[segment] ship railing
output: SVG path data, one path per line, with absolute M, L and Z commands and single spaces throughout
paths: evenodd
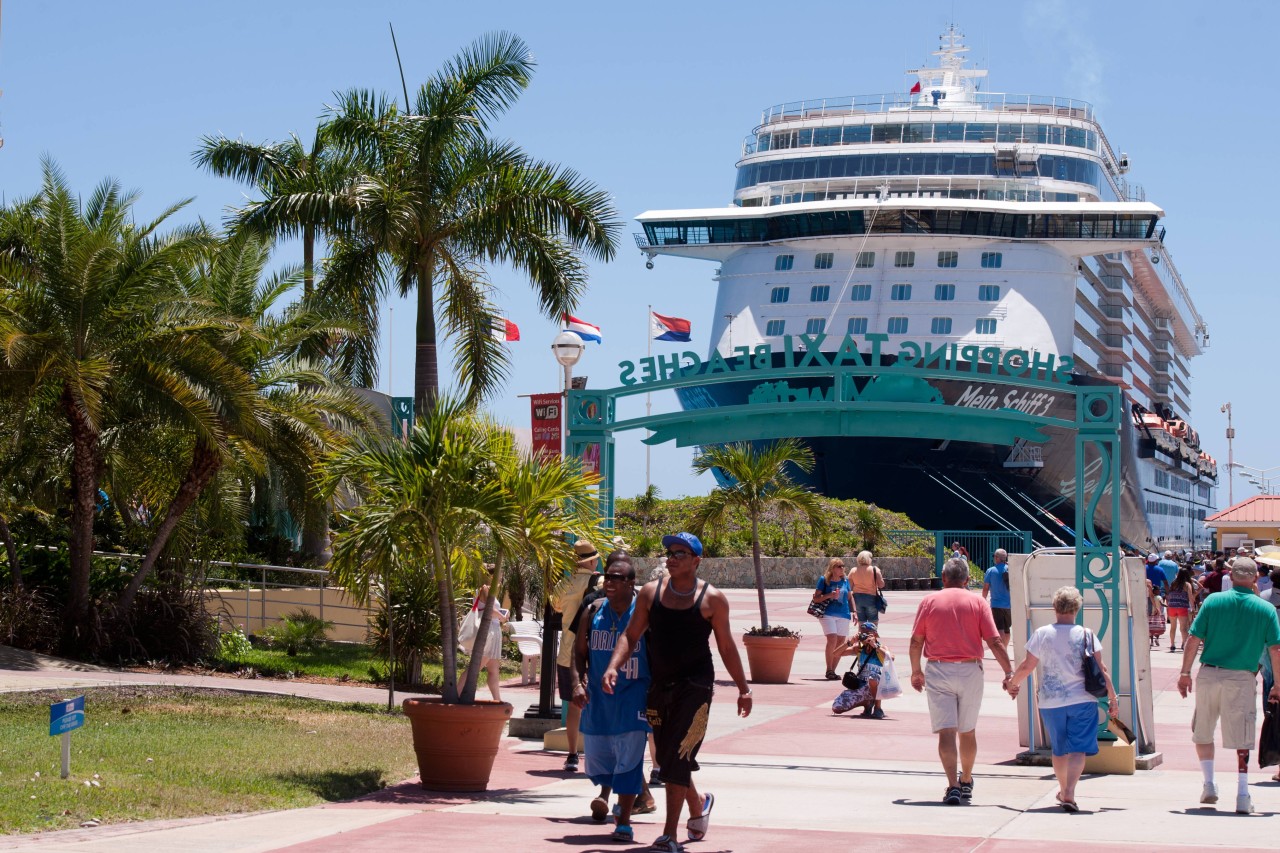
M 921 103 L 908 94 L 900 93 L 848 96 L 791 102 L 772 106 L 762 111 L 760 127 L 784 122 L 886 112 L 916 108 L 921 109 L 934 109 L 926 103 Z M 943 102 L 937 108 L 941 111 L 971 109 L 1053 115 L 1094 122 L 1094 108 L 1089 102 L 1056 96 L 998 93 L 972 93 L 962 101 L 951 104 Z
M 901 197 L 978 199 L 982 200 L 1032 202 L 1044 201 L 1044 193 L 1054 191 L 1030 180 L 985 180 L 968 176 L 954 178 L 950 176 L 879 176 L 871 178 L 834 180 L 791 182 L 771 185 L 766 205 L 838 199 L 849 197 L 875 198 L 888 181 L 890 198 Z

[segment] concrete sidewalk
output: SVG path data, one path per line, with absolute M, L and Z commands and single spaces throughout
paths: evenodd
M 822 637 L 804 611 L 808 590 L 770 590 L 770 621 L 805 630 L 790 684 L 755 686 L 755 710 L 747 720 L 733 716 L 732 687 L 726 680 L 700 758 L 699 789 L 716 794 L 711 830 L 704 841 L 687 845 L 691 853 L 812 850 L 839 845 L 879 850 L 988 851 L 1076 848 L 1084 850 L 1276 849 L 1277 824 L 1267 820 L 1280 810 L 1280 784 L 1267 781 L 1273 771 L 1251 770 L 1255 816 L 1234 815 L 1234 754 L 1219 754 L 1218 780 L 1223 796 L 1217 809 L 1198 804 L 1201 778 L 1189 736 L 1192 705 L 1173 690 L 1181 655 L 1155 654 L 1157 742 L 1165 761 L 1158 769 L 1127 777 L 1085 777 L 1079 788 L 1080 815 L 1063 814 L 1054 803 L 1056 784 L 1047 768 L 1017 767 L 1016 705 L 1000 691 L 998 667 L 988 666 L 973 805 L 949 807 L 939 803 L 945 782 L 938 764 L 924 697 L 913 692 L 885 703 L 888 719 L 880 721 L 831 714 L 830 703 L 839 688 L 823 679 Z M 584 776 L 560 771 L 563 755 L 543 752 L 540 743 L 505 739 L 487 793 L 477 796 L 427 793 L 412 780 L 357 801 L 286 812 L 113 826 L 0 839 L 0 850 L 91 851 L 316 851 L 390 853 L 403 850 L 536 851 L 641 851 L 661 832 L 659 814 L 636 817 L 636 845 L 618 845 L 607 838 L 612 826 L 593 823 L 587 815 L 593 788 Z M 369 688 L 96 671 L 48 671 L 0 671 L 0 690 L 124 683 L 195 684 L 350 701 L 385 702 L 385 692 Z M 891 592 L 880 631 L 906 671 L 910 623 L 923 592 Z M 729 590 L 735 631 L 758 623 L 753 590 Z M 536 699 L 536 688 L 503 687 L 519 713 Z

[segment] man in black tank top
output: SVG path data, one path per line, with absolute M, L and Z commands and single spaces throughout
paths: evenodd
M 660 777 L 666 786 L 666 819 L 663 835 L 656 839 L 652 850 L 681 851 L 676 835 L 683 806 L 687 802 L 691 813 L 687 826 L 691 841 L 705 837 L 714 800 L 713 795 L 700 796 L 693 784 L 691 773 L 698 768 L 696 757 L 705 735 L 714 685 L 714 668 L 709 641 L 712 633 L 725 669 L 738 688 L 737 708 L 739 716 L 749 716 L 753 701 L 729 622 L 729 604 L 723 593 L 697 577 L 697 567 L 704 549 L 695 535 L 684 532 L 663 537 L 669 577 L 648 583 L 641 589 L 627 631 L 618 639 L 610 665 L 603 675 L 603 691 L 612 693 L 619 667 L 628 660 L 634 646 L 644 635 L 648 650 L 651 680 L 646 711 L 654 734 Z

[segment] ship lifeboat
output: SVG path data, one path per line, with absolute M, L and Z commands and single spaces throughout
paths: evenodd
M 1207 453 L 1202 451 L 1199 455 L 1197 461 L 1197 468 L 1200 473 L 1216 480 L 1218 475 L 1218 464 L 1214 458 Z
M 1187 436 L 1189 428 L 1185 421 L 1178 419 L 1173 419 L 1165 422 L 1165 428 L 1176 438 L 1182 439 Z

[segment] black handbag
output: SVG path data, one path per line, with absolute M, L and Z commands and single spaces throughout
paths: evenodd
M 881 591 L 877 590 L 876 595 L 876 605 L 878 612 L 882 613 L 886 612 L 888 608 L 887 601 Z
M 1089 631 L 1082 663 L 1085 690 L 1092 695 L 1099 698 L 1104 698 L 1108 696 L 1106 680 L 1100 665 L 1095 656 L 1093 639 L 1094 635 Z
M 1264 706 L 1264 720 L 1261 730 L 1258 752 L 1258 767 L 1268 767 L 1273 765 L 1280 764 L 1280 709 L 1275 702 L 1265 701 Z
M 854 691 L 862 689 L 866 683 L 866 679 L 860 675 L 862 667 L 857 665 L 855 660 L 855 665 L 848 670 L 842 677 L 842 684 L 846 689 Z M 862 660 L 862 656 L 859 652 L 857 658 L 858 662 Z

